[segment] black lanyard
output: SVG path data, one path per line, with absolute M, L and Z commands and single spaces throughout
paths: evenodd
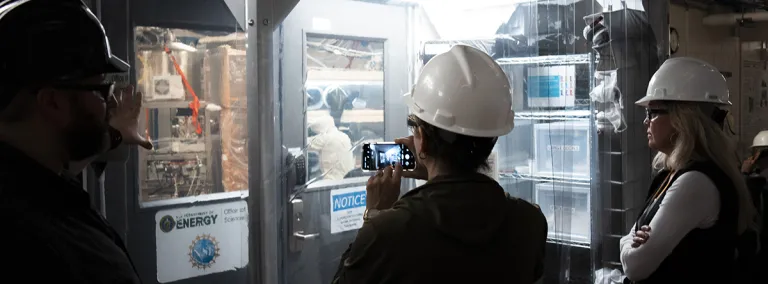
M 652 214 L 655 208 L 657 208 L 663 197 L 673 181 L 677 171 L 671 171 L 663 181 L 659 187 L 653 195 L 649 197 L 644 208 L 643 212 L 638 217 L 635 224 L 635 230 L 639 230 L 641 226 L 647 225 L 646 222 L 650 223 L 650 220 L 646 220 L 647 217 Z

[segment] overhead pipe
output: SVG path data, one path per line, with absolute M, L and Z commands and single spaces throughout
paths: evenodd
M 707 16 L 703 18 L 703 24 L 706 26 L 727 26 L 734 25 L 742 21 L 750 21 L 759 22 L 768 21 L 768 12 L 751 12 L 749 13 L 742 13 L 720 14 L 715 14 Z

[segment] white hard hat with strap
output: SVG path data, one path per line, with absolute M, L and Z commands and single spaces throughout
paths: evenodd
M 435 56 L 424 66 L 412 91 L 403 97 L 412 114 L 428 124 L 454 133 L 477 137 L 498 137 L 508 134 L 514 127 L 514 113 L 512 109 L 512 93 L 509 79 L 500 66 L 487 54 L 477 49 L 463 45 L 456 45 L 446 52 Z
M 651 79 L 645 96 L 635 103 L 646 108 L 651 101 L 670 101 L 693 102 L 711 103 L 717 105 L 730 106 L 729 91 L 725 78 L 715 67 L 708 63 L 698 59 L 686 57 L 679 57 L 666 60 L 656 72 Z

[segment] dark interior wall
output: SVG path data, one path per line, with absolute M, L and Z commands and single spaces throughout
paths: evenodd
M 662 58 L 662 62 L 669 54 L 668 42 L 669 34 L 669 10 L 670 0 L 643 0 L 642 2 L 648 18 L 648 22 L 650 23 L 656 38 L 657 46 L 659 47 L 660 55 Z
M 132 0 L 132 20 L 136 25 L 147 26 L 158 26 L 162 27 L 234 32 L 235 31 L 243 31 L 245 15 L 244 9 L 245 5 L 243 0 L 165 0 L 161 1 L 155 0 Z

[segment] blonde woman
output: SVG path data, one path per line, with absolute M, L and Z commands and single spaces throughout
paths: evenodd
M 648 146 L 658 152 L 653 162 L 654 168 L 659 172 L 652 182 L 647 203 L 629 234 L 621 239 L 621 262 L 629 282 L 638 283 L 731 283 L 735 276 L 734 271 L 737 239 L 753 222 L 756 212 L 734 156 L 735 150 L 728 135 L 723 129 L 727 113 L 723 108 L 730 106 L 729 93 L 724 77 L 711 64 L 692 58 L 674 58 L 666 61 L 651 79 L 646 96 L 635 104 L 646 107 L 647 115 L 644 123 L 647 128 Z

